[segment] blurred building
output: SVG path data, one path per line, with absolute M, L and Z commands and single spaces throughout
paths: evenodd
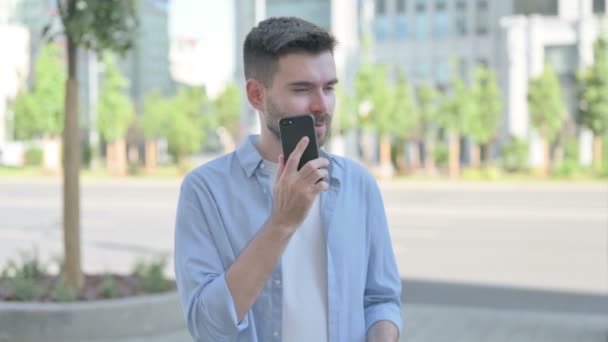
M 120 59 L 119 65 L 124 75 L 129 81 L 129 91 L 139 114 L 142 109 L 144 100 L 147 94 L 154 90 L 158 90 L 162 95 L 169 96 L 175 92 L 175 84 L 171 76 L 169 65 L 169 0 L 139 0 L 135 2 L 140 23 L 133 48 L 127 52 L 124 58 Z
M 530 128 L 527 101 L 528 81 L 541 73 L 545 61 L 551 64 L 559 75 L 571 119 L 575 113 L 575 74 L 578 69 L 592 63 L 592 45 L 599 33 L 599 22 L 596 14 L 606 14 L 606 0 L 505 0 L 501 1 L 479 0 L 360 0 L 359 4 L 360 20 L 360 37 L 367 35 L 373 36 L 373 57 L 376 62 L 399 66 L 405 70 L 413 84 L 430 83 L 445 89 L 454 72 L 466 80 L 471 79 L 473 69 L 478 65 L 486 65 L 497 72 L 504 97 L 504 114 L 500 140 L 504 141 L 511 135 L 526 138 L 531 142 L 530 161 L 533 166 L 541 164 L 542 154 L 536 133 Z M 591 162 L 591 140 L 588 132 L 578 129 L 581 145 L 581 160 L 585 165 Z M 468 148 L 464 140 L 461 148 Z M 462 153 L 465 162 L 468 153 Z

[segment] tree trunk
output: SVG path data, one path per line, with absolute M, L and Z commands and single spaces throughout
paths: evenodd
M 411 156 L 410 165 L 413 170 L 418 170 L 420 167 L 420 150 L 418 140 L 417 142 L 416 140 L 411 142 L 410 147 Z
M 476 143 L 472 143 L 470 152 L 471 154 L 471 167 L 475 168 L 479 168 L 481 165 L 481 149 L 480 145 Z
M 385 134 L 381 136 L 380 149 L 380 165 L 382 176 L 388 177 L 393 175 L 394 170 L 391 161 L 391 147 L 390 140 L 389 136 Z
M 111 143 L 108 143 L 107 148 L 106 159 L 107 167 L 111 175 L 121 177 L 126 175 L 127 171 L 127 161 L 125 141 L 124 138 L 120 138 Z
M 600 172 L 602 167 L 602 138 L 600 134 L 594 134 L 594 145 L 593 149 L 594 155 L 593 159 L 594 169 L 598 172 Z
M 63 137 L 63 158 L 64 168 L 63 210 L 64 240 L 64 282 L 66 287 L 79 290 L 83 284 L 83 277 L 81 267 L 80 240 L 79 170 L 80 166 L 80 146 L 78 116 L 78 86 L 76 70 L 77 48 L 73 41 L 68 36 L 67 43 L 68 65 L 68 79 L 66 83 L 65 122 Z
M 145 153 L 145 167 L 147 171 L 151 171 L 155 169 L 157 165 L 157 161 L 158 149 L 157 143 L 155 139 L 151 139 L 146 142 Z
M 425 147 L 425 168 L 427 175 L 431 174 L 435 172 L 434 151 L 434 141 L 431 137 L 427 137 L 426 139 L 424 149 Z
M 450 179 L 456 179 L 459 177 L 460 169 L 460 143 L 458 134 L 450 134 L 449 161 L 449 175 Z
M 547 138 L 542 136 L 541 141 L 542 139 L 541 145 L 542 143 L 544 157 L 543 160 L 543 165 L 541 175 L 544 176 L 548 176 L 550 172 L 551 162 L 551 147 L 549 142 Z
M 403 141 L 399 141 L 396 146 L 395 151 L 396 154 L 395 159 L 398 172 L 402 172 L 406 171 L 407 167 L 404 154 L 404 145 L 405 145 Z

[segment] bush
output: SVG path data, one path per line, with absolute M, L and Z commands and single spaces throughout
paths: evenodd
M 154 261 L 148 262 L 141 260 L 137 262 L 134 268 L 133 274 L 138 276 L 141 279 L 144 290 L 151 293 L 160 292 L 167 290 L 169 286 L 169 282 L 165 277 L 163 272 L 166 266 L 166 258 L 161 257 Z
M 21 254 L 21 262 L 19 263 L 13 260 L 8 260 L 2 272 L 2 277 L 10 277 L 28 279 L 35 279 L 39 277 L 44 274 L 45 270 L 45 266 L 39 260 L 37 251 L 35 248 L 31 253 L 23 252 Z
M 43 150 L 37 147 L 31 147 L 26 150 L 24 157 L 25 159 L 25 165 L 29 166 L 33 166 L 37 167 L 42 166 L 43 160 Z
M 8 280 L 8 288 L 15 300 L 20 301 L 26 301 L 31 300 L 39 296 L 42 292 L 42 288 L 38 284 L 36 279 L 20 277 L 13 277 Z
M 449 152 L 448 147 L 444 144 L 437 144 L 434 149 L 433 153 L 433 157 L 436 165 L 439 167 L 445 167 L 448 165 L 449 157 Z
M 510 172 L 518 172 L 526 170 L 527 166 L 529 150 L 528 142 L 523 139 L 518 138 L 514 136 L 511 136 L 508 143 L 502 147 L 502 160 L 504 169 Z
M 564 146 L 564 158 L 562 162 L 556 167 L 553 174 L 557 177 L 569 178 L 577 174 L 581 169 L 579 163 L 579 145 L 577 139 L 570 138 L 565 141 Z
M 62 278 L 58 278 L 60 279 L 56 282 L 52 297 L 55 300 L 59 302 L 70 302 L 76 300 L 77 294 L 75 290 L 71 288 L 66 287 L 64 282 Z
M 118 288 L 116 282 L 112 276 L 108 275 L 106 275 L 103 280 L 100 284 L 97 289 L 98 293 L 104 298 L 111 298 L 116 297 L 119 293 Z

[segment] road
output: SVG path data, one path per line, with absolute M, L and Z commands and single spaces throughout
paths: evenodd
M 442 340 L 436 332 L 441 322 L 452 322 L 443 331 L 448 337 L 460 332 L 464 341 L 525 341 L 560 340 L 547 331 L 557 331 L 581 341 L 605 341 L 608 309 L 606 297 L 608 293 L 608 183 L 548 183 L 380 182 L 398 264 L 404 283 L 405 316 L 413 333 L 404 339 L 408 341 Z M 137 258 L 162 254 L 171 255 L 175 209 L 179 188 L 179 180 L 92 180 L 86 179 L 82 188 L 82 220 L 83 266 L 87 272 L 119 271 L 128 272 Z M 61 254 L 61 189 L 58 180 L 46 179 L 0 178 L 0 265 L 35 246 L 44 260 Z M 525 333 L 528 322 L 538 322 L 530 325 L 530 338 L 519 340 L 517 331 Z M 489 322 L 494 322 L 496 331 L 506 331 L 493 340 Z M 166 272 L 173 273 L 171 265 Z

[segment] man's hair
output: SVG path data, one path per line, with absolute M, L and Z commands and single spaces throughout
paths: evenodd
M 267 86 L 271 85 L 274 74 L 277 70 L 279 58 L 292 53 L 302 53 L 319 54 L 326 51 L 333 52 L 337 42 L 331 33 L 316 25 L 296 17 L 272 17 L 261 22 L 249 32 L 245 40 L 243 48 L 244 67 L 245 79 L 253 78 L 261 81 Z

